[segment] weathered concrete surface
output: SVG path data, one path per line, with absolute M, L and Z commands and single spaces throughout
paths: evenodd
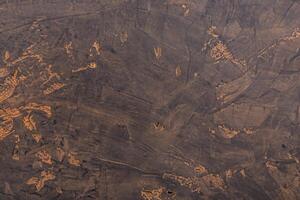
M 216 199 L 291 200 L 300 199 L 300 174 L 299 170 L 300 148 L 299 126 L 300 102 L 300 2 L 296 0 L 86 0 L 15 0 L 7 1 L 1 0 L 0 5 L 0 49 L 1 53 L 0 86 L 0 199 L 33 200 L 46 199 L 155 200 L 176 199 L 181 200 Z

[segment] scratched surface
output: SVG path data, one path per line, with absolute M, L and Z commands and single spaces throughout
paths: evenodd
M 201 199 L 286 200 L 300 199 L 300 116 L 300 1 L 296 0 L 95 0 L 0 0 L 0 200 L 87 200 L 91 199 L 108 200 L 197 200 Z

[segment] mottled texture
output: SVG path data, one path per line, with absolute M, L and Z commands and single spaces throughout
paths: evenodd
M 290 200 L 300 199 L 300 49 L 300 1 L 296 0 L 11 0 L 7 1 L 1 0 L 0 5 L 0 138 L 0 199 L 17 200 L 92 200 L 197 200 L 201 199 Z

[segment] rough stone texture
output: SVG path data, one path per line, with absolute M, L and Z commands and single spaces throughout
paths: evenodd
M 176 200 L 216 199 L 291 200 L 300 199 L 300 139 L 299 135 L 300 127 L 300 1 L 295 0 L 66 0 L 1 0 L 0 5 L 0 48 L 1 54 L 0 83 L 0 199 L 33 200 L 49 199 L 71 200 L 75 199 L 124 200 Z

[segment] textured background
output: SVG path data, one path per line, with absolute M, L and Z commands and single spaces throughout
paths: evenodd
M 288 200 L 300 199 L 300 146 L 299 127 L 300 117 L 300 1 L 295 0 L 70 0 L 2 0 L 0 4 L 0 83 L 0 199 L 33 200 L 45 199 L 78 200 L 98 199 L 103 200 L 173 200 L 219 199 Z

